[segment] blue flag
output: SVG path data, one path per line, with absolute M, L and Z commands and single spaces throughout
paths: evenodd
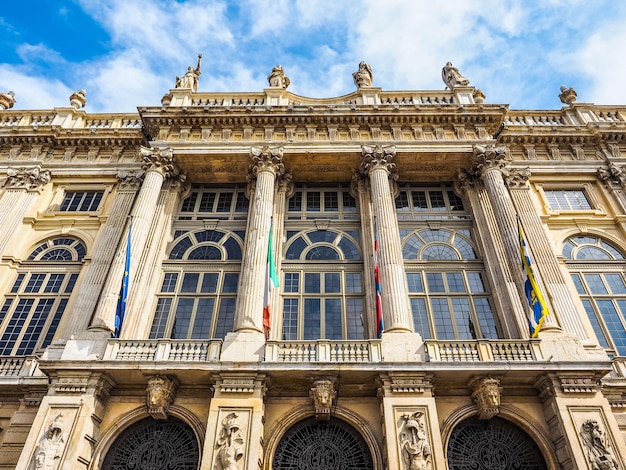
M 131 256 L 131 241 L 132 219 L 131 217 L 127 238 L 125 265 L 120 292 L 118 299 L 115 321 L 115 328 L 114 337 L 119 338 L 125 313 L 126 304 L 128 295 L 129 280 L 129 276 Z

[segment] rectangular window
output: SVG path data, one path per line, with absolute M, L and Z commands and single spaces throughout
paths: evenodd
M 246 219 L 249 202 L 245 194 L 245 190 L 241 185 L 237 185 L 227 188 L 205 185 L 195 185 L 190 193 L 181 203 L 178 218 L 180 220 L 200 220 L 211 219 L 242 220 Z
M 65 212 L 92 212 L 97 210 L 102 199 L 104 192 L 102 191 L 78 191 L 74 192 L 66 192 L 60 207 L 60 211 Z
M 422 220 L 445 219 L 456 219 L 469 218 L 464 208 L 462 200 L 454 191 L 451 184 L 427 185 L 412 185 L 406 184 L 399 186 L 399 191 L 395 201 L 396 212 L 399 220 Z
M 593 209 L 586 195 L 584 190 L 543 190 L 551 209 L 558 211 L 568 211 L 591 210 Z

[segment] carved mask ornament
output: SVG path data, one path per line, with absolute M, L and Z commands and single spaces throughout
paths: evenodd
M 498 414 L 500 410 L 500 396 L 502 389 L 500 386 L 500 380 L 492 377 L 481 377 L 483 378 L 478 378 L 471 382 L 470 387 L 473 390 L 471 396 L 478 408 L 479 413 L 478 414 L 479 419 L 489 419 Z
M 167 413 L 170 406 L 174 401 L 177 384 L 175 380 L 170 378 L 157 375 L 148 380 L 147 393 L 147 403 L 148 413 L 155 419 L 159 419 L 164 420 L 168 418 Z
M 325 421 L 330 419 L 330 414 L 333 402 L 336 397 L 335 384 L 335 380 L 331 378 L 321 378 L 313 381 L 313 386 L 310 391 L 310 397 L 312 398 L 316 413 L 316 419 Z

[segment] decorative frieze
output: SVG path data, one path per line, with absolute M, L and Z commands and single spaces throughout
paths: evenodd
M 256 382 L 254 378 L 243 378 L 223 377 L 216 385 L 221 393 L 252 394 L 255 390 L 255 384 Z
M 174 402 L 178 384 L 175 378 L 157 375 L 148 379 L 148 384 L 146 390 L 146 401 L 148 412 L 154 419 L 164 420 L 168 418 L 168 412 L 170 405 Z

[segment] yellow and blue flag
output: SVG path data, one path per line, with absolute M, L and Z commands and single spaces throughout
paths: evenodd
M 131 257 L 131 241 L 132 219 L 131 219 L 128 230 L 125 265 L 120 292 L 118 299 L 115 321 L 115 328 L 114 337 L 119 338 L 125 313 L 126 305 L 128 294 L 130 265 Z

